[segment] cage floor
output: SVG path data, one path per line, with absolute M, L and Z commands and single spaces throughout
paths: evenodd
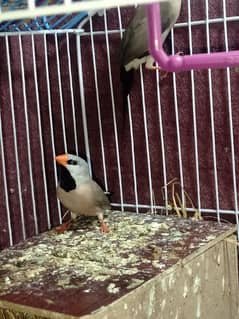
M 171 216 L 164 216 L 143 214 L 123 213 L 114 211 L 107 218 L 110 231 L 107 235 L 101 235 L 98 223 L 95 218 L 89 218 L 81 217 L 73 224 L 72 229 L 62 234 L 58 234 L 53 230 L 30 239 L 15 246 L 0 252 L 0 300 L 12 302 L 19 304 L 70 315 L 79 316 L 92 313 L 101 307 L 109 304 L 180 261 L 208 243 L 213 241 L 220 236 L 231 233 L 235 230 L 235 226 L 230 224 L 219 224 L 214 222 L 186 220 Z

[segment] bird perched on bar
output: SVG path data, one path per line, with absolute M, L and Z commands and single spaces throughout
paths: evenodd
M 141 64 L 145 63 L 146 68 L 153 70 L 161 68 L 154 65 L 155 62 L 152 56 L 150 56 L 148 49 L 148 41 L 147 16 L 146 7 L 143 5 L 136 7 L 134 15 L 130 21 L 128 26 L 125 31 L 121 42 L 120 51 L 120 74 L 122 85 L 124 100 L 126 99 L 132 87 L 133 81 L 134 70 L 138 69 Z M 167 2 L 163 2 L 160 4 L 162 39 L 162 43 L 164 43 L 170 31 L 178 18 L 181 8 L 181 0 L 168 0 Z
M 58 165 L 58 174 L 59 184 L 56 191 L 58 198 L 64 207 L 71 212 L 71 220 L 75 219 L 78 215 L 93 216 L 97 216 L 101 226 L 101 232 L 104 233 L 108 232 L 107 226 L 104 221 L 104 212 L 110 211 L 110 202 L 100 186 L 90 177 L 88 163 L 80 157 L 70 154 L 64 154 L 56 156 L 56 161 Z M 70 226 L 70 221 L 57 228 L 57 232 L 62 232 Z

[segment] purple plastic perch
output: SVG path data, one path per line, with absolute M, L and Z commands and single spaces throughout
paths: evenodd
M 148 25 L 148 35 L 149 51 L 153 58 L 157 61 L 161 68 L 167 71 L 173 72 L 199 69 L 218 68 L 232 67 L 239 66 L 239 50 L 232 51 L 228 52 L 212 53 L 197 54 L 181 56 L 180 55 L 168 56 L 163 49 L 162 45 L 161 36 L 160 6 L 159 2 L 147 5 Z

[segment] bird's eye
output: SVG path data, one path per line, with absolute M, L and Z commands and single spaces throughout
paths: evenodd
M 77 161 L 71 159 L 67 161 L 67 164 L 72 165 L 77 165 Z

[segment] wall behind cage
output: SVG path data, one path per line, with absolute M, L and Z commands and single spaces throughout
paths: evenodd
M 212 211 L 214 218 L 219 210 L 234 221 L 238 198 L 237 191 L 239 119 L 238 108 L 239 97 L 237 85 L 239 75 L 235 69 L 223 70 L 184 72 L 168 75 L 166 79 L 159 81 L 159 74 L 145 70 L 136 71 L 128 110 L 123 109 L 119 75 L 119 47 L 122 27 L 126 26 L 134 10 L 123 8 L 120 15 L 117 9 L 109 10 L 104 17 L 95 16 L 91 24 L 86 25 L 85 32 L 80 37 L 80 52 L 76 48 L 76 35 L 69 33 L 41 35 L 7 35 L 0 38 L 1 61 L 0 68 L 0 100 L 1 122 L 0 210 L 1 214 L 0 247 L 4 247 L 56 225 L 61 221 L 61 210 L 55 196 L 56 174 L 54 155 L 68 151 L 86 155 L 86 148 L 82 117 L 82 97 L 85 104 L 90 157 L 94 176 L 103 187 L 112 193 L 110 199 L 116 208 L 128 210 L 148 210 L 154 205 L 161 207 L 166 206 L 161 187 L 174 178 L 178 179 L 190 195 L 195 206 L 199 207 L 208 214 Z M 190 43 L 193 53 L 226 50 L 226 38 L 230 49 L 239 49 L 238 39 L 239 23 L 236 18 L 227 22 L 227 35 L 223 21 L 223 1 L 209 1 L 209 47 L 207 42 L 205 1 L 191 2 L 191 15 L 187 9 L 189 2 L 183 1 L 181 14 L 171 39 L 173 52 L 182 51 L 186 54 L 190 53 Z M 226 1 L 227 17 L 237 17 L 239 10 L 237 1 Z M 82 62 L 83 82 L 80 87 L 77 54 Z M 192 35 L 191 39 L 187 22 L 191 19 L 193 23 L 191 27 Z

